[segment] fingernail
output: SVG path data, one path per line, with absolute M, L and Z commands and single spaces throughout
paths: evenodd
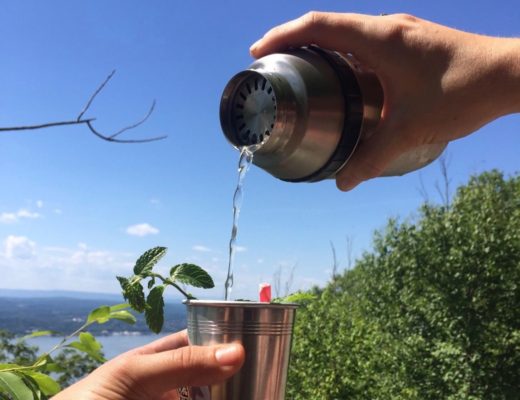
M 345 192 L 352 190 L 356 185 L 355 183 L 347 181 L 348 180 L 344 180 L 342 181 L 338 181 L 337 184 L 338 189 Z
M 260 43 L 262 39 L 261 39 L 257 41 L 252 45 L 251 45 L 250 49 L 249 49 L 251 53 L 254 53 L 257 49 L 259 47 L 259 43 Z
M 236 344 L 232 344 L 225 347 L 222 347 L 215 351 L 215 357 L 217 362 L 224 366 L 228 365 L 232 365 L 236 363 L 240 355 L 240 346 Z

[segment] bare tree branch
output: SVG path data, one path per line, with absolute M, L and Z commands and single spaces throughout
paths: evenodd
M 336 254 L 336 250 L 334 245 L 332 241 L 330 241 L 331 248 L 333 259 L 332 270 L 332 274 L 331 279 L 332 277 L 332 281 L 335 281 L 337 277 L 338 265 L 337 257 Z
M 95 120 L 94 118 L 91 119 L 78 121 L 78 120 L 48 123 L 36 125 L 23 126 L 11 127 L 0 127 L 0 131 L 13 131 L 30 130 L 41 129 L 51 127 L 67 125 L 76 125 L 82 123 L 88 123 Z
M 425 203 L 429 203 L 429 195 L 424 183 L 423 176 L 421 172 L 419 172 L 419 186 L 418 191 L 422 198 Z
M 89 120 L 85 121 L 90 131 L 95 135 L 102 139 L 110 142 L 125 143 L 143 143 L 161 140 L 166 138 L 168 136 L 165 136 L 167 135 L 150 138 L 144 139 L 114 139 L 109 136 L 106 136 L 102 134 L 95 130 Z
M 0 132 L 30 130 L 43 129 L 53 127 L 69 125 L 76 125 L 85 124 L 92 133 L 101 139 L 111 142 L 122 143 L 143 143 L 166 139 L 166 135 L 140 139 L 116 139 L 116 137 L 125 132 L 141 125 L 146 122 L 155 109 L 156 102 L 154 100 L 149 110 L 144 118 L 137 122 L 121 129 L 115 133 L 110 135 L 106 135 L 95 129 L 92 123 L 96 118 L 81 119 L 88 110 L 96 97 L 103 89 L 116 72 L 113 70 L 90 97 L 85 106 L 78 116 L 76 120 L 70 121 L 63 121 L 46 123 L 34 125 L 7 127 L 0 127 Z
M 347 265 L 347 269 L 349 269 L 350 270 L 353 266 L 353 249 L 354 239 L 352 236 L 348 235 L 346 237 L 346 245 Z
M 113 76 L 117 70 L 113 70 L 108 76 L 96 90 L 92 95 L 88 101 L 84 108 L 80 113 L 77 118 L 77 121 L 80 121 L 85 112 L 87 111 L 95 98 L 105 86 Z
M 144 123 L 150 116 L 153 112 L 155 108 L 156 102 L 154 99 L 148 112 L 144 118 L 137 122 L 131 125 L 121 129 L 117 132 L 110 136 L 110 139 L 112 139 L 126 131 L 136 128 Z
M 439 159 L 439 163 L 441 172 L 442 181 L 440 185 L 439 182 L 435 182 L 435 187 L 446 209 L 450 209 L 451 197 L 450 188 L 451 180 L 449 177 L 449 168 L 451 161 L 449 156 L 446 152 L 441 155 Z
M 273 278 L 272 278 L 274 294 L 274 298 L 286 297 L 290 294 L 291 288 L 293 284 L 294 278 L 294 273 L 297 266 L 297 261 L 292 267 L 289 272 L 289 274 L 284 284 L 284 291 L 282 294 L 282 283 L 283 267 L 281 263 L 273 274 Z
M 280 265 L 279 264 L 278 268 L 273 275 L 273 286 L 275 298 L 279 298 L 281 293 L 281 284 L 282 266 Z
M 295 263 L 290 270 L 289 276 L 287 278 L 285 282 L 285 286 L 284 297 L 286 297 L 290 294 L 291 288 L 293 284 L 294 277 L 294 273 L 297 266 L 297 263 Z

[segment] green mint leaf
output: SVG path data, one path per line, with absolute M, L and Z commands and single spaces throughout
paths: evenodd
M 106 361 L 101 352 L 102 345 L 95 339 L 93 335 L 87 332 L 82 332 L 79 336 L 79 341 L 72 342 L 66 347 L 71 347 L 76 349 L 87 354 L 95 360 L 100 362 L 104 362 Z
M 14 400 L 33 400 L 34 398 L 32 390 L 26 384 L 23 380 L 21 376 L 15 373 L 11 372 L 0 372 L 0 393 L 3 392 L 8 394 Z
M 25 372 L 25 374 L 32 378 L 36 383 L 40 390 L 47 396 L 51 396 L 59 392 L 61 389 L 60 385 L 53 379 L 49 376 L 45 374 L 39 372 L 35 372 L 29 371 L 31 372 Z
M 111 312 L 108 319 L 113 319 L 120 320 L 126 323 L 131 324 L 135 324 L 136 322 L 136 317 L 128 311 L 124 310 L 120 311 Z
M 145 301 L 144 290 L 142 286 L 138 280 L 133 280 L 131 281 L 125 278 L 121 277 L 117 277 L 120 283 L 123 290 L 123 295 L 125 299 L 129 302 L 132 308 L 139 312 L 144 312 L 146 304 Z
M 145 316 L 146 322 L 151 331 L 155 333 L 159 333 L 162 329 L 164 322 L 164 302 L 163 298 L 164 286 L 160 285 L 153 288 L 150 292 L 147 298 L 147 306 L 145 310 Z
M 28 388 L 32 391 L 33 399 L 38 400 L 48 400 L 48 398 L 40 389 L 37 382 L 31 377 L 25 373 L 24 373 L 22 374 L 21 374 L 23 381 Z
M 303 305 L 312 301 L 316 299 L 318 297 L 317 296 L 311 293 L 307 292 L 295 292 L 283 298 L 278 299 L 274 299 L 273 302 L 282 303 L 294 303 L 298 304 Z
M 125 290 L 127 285 L 129 284 L 129 280 L 126 278 L 120 276 L 116 276 L 117 280 L 118 280 L 123 291 Z
M 148 285 L 147 285 L 149 290 L 153 288 L 152 287 L 155 285 L 155 278 L 153 278 L 149 280 Z
M 110 312 L 118 311 L 123 310 L 130 308 L 130 305 L 127 303 L 121 303 L 116 305 L 110 306 Z
M 55 332 L 48 330 L 41 330 L 43 331 L 38 331 L 32 332 L 32 333 L 22 337 L 18 340 L 21 342 L 26 340 L 30 338 L 34 338 L 36 337 L 52 335 Z
M 196 265 L 192 264 L 183 263 L 175 266 L 171 268 L 170 273 L 170 280 L 174 282 L 177 281 L 195 287 L 208 289 L 214 287 L 214 283 L 212 278 L 205 270 L 200 267 Z
M 159 260 L 163 257 L 167 250 L 167 248 L 163 247 L 156 247 L 147 251 L 140 256 L 136 263 L 134 267 L 134 275 L 145 275 L 151 272 L 153 268 Z
M 48 365 L 47 363 L 44 370 L 47 372 L 62 373 L 66 371 L 67 370 L 63 367 L 55 363 L 49 363 Z
M 44 366 L 48 363 L 48 355 L 44 354 L 39 357 L 34 364 L 33 363 L 34 368 L 40 368 Z
M 108 317 L 110 313 L 110 307 L 108 306 L 101 306 L 97 308 L 90 312 L 87 319 L 87 323 L 92 323 L 96 322 L 100 324 L 102 324 L 108 321 L 109 319 Z
M 0 371 L 8 369 L 13 369 L 20 368 L 23 367 L 17 364 L 9 363 L 3 364 L 4 363 L 0 364 Z

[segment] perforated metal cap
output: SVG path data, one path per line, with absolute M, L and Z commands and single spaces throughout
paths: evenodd
M 231 143 L 238 147 L 258 144 L 267 140 L 273 130 L 277 113 L 277 102 L 275 92 L 269 80 L 258 72 L 248 70 L 235 75 L 225 88 L 220 105 L 220 118 L 223 131 Z

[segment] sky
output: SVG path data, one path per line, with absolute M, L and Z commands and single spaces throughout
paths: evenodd
M 33 131 L 0 133 L 0 288 L 58 290 L 118 293 L 117 275 L 130 275 L 134 260 L 144 251 L 159 244 L 170 249 L 160 265 L 161 272 L 182 261 L 196 263 L 208 270 L 215 280 L 215 290 L 192 292 L 202 298 L 223 299 L 232 216 L 232 198 L 237 179 L 238 152 L 224 139 L 217 114 L 222 90 L 230 78 L 253 62 L 248 47 L 272 27 L 313 10 L 374 14 L 403 12 L 468 31 L 501 36 L 520 36 L 520 9 L 516 1 L 460 1 L 272 1 L 88 1 L 0 1 L 0 127 L 75 119 L 92 93 L 112 70 L 118 71 L 87 112 L 100 131 L 110 133 L 143 117 L 155 98 L 158 104 L 148 122 L 126 136 L 130 139 L 167 134 L 165 141 L 142 144 L 113 144 L 98 139 L 82 125 Z M 381 178 L 366 182 L 348 194 L 338 191 L 333 180 L 310 184 L 287 184 L 253 166 L 246 177 L 237 241 L 234 297 L 256 299 L 259 282 L 274 282 L 275 271 L 281 271 L 281 283 L 292 280 L 291 291 L 325 284 L 331 275 L 333 242 L 340 269 L 347 268 L 349 255 L 354 258 L 370 250 L 373 231 L 383 228 L 389 217 L 412 218 L 423 199 L 422 186 L 431 200 L 439 200 L 434 184 L 442 179 L 438 162 L 399 178 Z M 450 143 L 447 151 L 452 188 L 467 181 L 469 176 L 495 167 L 510 175 L 519 170 L 520 118 L 518 114 L 496 120 L 469 137 Z

